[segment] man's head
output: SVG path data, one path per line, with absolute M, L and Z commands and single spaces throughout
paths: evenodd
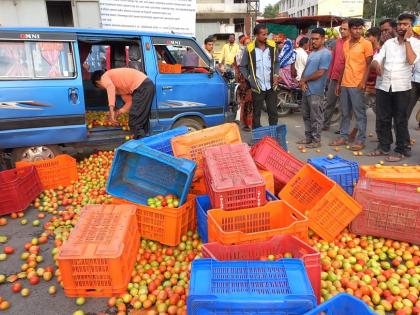
M 380 29 L 377 27 L 373 27 L 369 29 L 366 34 L 367 39 L 372 43 L 373 47 L 377 46 L 379 44 L 381 33 Z
M 299 43 L 298 43 L 300 48 L 304 48 L 302 49 L 307 50 L 309 49 L 309 39 L 306 37 L 302 37 L 304 38 L 300 39 Z
M 349 23 L 346 19 L 345 21 L 343 21 L 339 29 L 340 34 L 342 39 L 346 39 L 350 36 L 349 31 Z
M 365 24 L 363 19 L 350 19 L 349 21 L 349 25 L 350 35 L 352 39 L 357 40 L 361 38 L 363 33 L 364 28 L 364 24 Z
M 105 72 L 104 70 L 97 70 L 91 74 L 91 81 L 94 86 L 98 88 L 104 88 L 100 85 L 100 81 L 102 77 Z
M 312 30 L 311 34 L 311 38 L 312 46 L 313 50 L 317 50 L 321 49 L 324 45 L 325 37 L 325 30 L 321 28 L 316 28 Z
M 396 36 L 396 32 L 397 24 L 395 20 L 391 19 L 385 19 L 380 22 L 380 25 L 381 37 L 390 38 L 392 38 Z
M 415 20 L 416 22 L 416 18 L 414 15 L 406 13 L 402 13 L 404 14 L 399 15 L 397 21 L 397 32 L 398 36 L 403 37 L 407 31 L 413 27 Z
M 204 44 L 205 49 L 209 52 L 212 52 L 214 47 L 214 39 L 211 37 L 209 37 L 205 39 Z
M 230 44 L 234 44 L 235 42 L 235 34 L 229 34 L 228 41 Z
M 255 38 L 257 42 L 261 43 L 265 43 L 267 39 L 268 35 L 268 30 L 266 25 L 264 24 L 257 24 L 254 28 L 253 33 Z

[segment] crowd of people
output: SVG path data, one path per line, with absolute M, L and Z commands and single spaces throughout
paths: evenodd
M 373 27 L 365 32 L 365 22 L 361 19 L 351 19 L 343 21 L 339 29 L 340 37 L 331 45 L 326 46 L 325 30 L 321 28 L 312 29 L 309 33 L 301 34 L 294 43 L 283 34 L 269 34 L 265 24 L 257 24 L 253 31 L 253 39 L 246 35 L 240 36 L 237 44 L 234 33 L 229 36 L 228 42 L 224 45 L 218 62 L 221 71 L 234 70 L 239 85 L 240 120 L 245 130 L 261 127 L 261 111 L 265 102 L 270 125 L 278 125 L 277 98 L 277 90 L 280 83 L 292 89 L 300 89 L 302 93 L 301 109 L 305 128 L 304 137 L 297 143 L 310 148 L 317 148 L 321 146 L 321 138 L 322 132 L 330 129 L 333 113 L 340 99 L 341 119 L 337 138 L 328 145 L 336 147 L 350 145 L 350 150 L 359 151 L 365 147 L 367 123 L 367 99 L 373 99 L 373 108 L 376 113 L 376 131 L 378 146 L 368 156 L 384 156 L 388 162 L 396 162 L 411 155 L 411 142 L 408 126 L 409 119 L 420 96 L 420 23 L 414 15 L 403 13 L 396 20 L 388 19 L 381 21 L 379 27 Z M 214 40 L 210 37 L 204 41 L 204 48 L 209 57 L 213 58 Z M 420 130 L 420 111 L 416 116 L 418 123 L 416 130 Z M 391 147 L 396 137 L 394 151 Z

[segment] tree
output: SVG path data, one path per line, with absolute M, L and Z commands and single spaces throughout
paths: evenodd
M 278 3 L 274 5 L 275 6 L 271 5 L 271 4 L 265 7 L 263 15 L 264 18 L 274 18 L 278 16 L 279 12 L 279 5 Z
M 397 18 L 400 13 L 406 12 L 418 15 L 420 14 L 420 2 L 417 0 L 398 0 L 400 1 L 392 0 L 377 0 L 377 11 L 376 16 L 378 21 L 384 18 Z M 374 14 L 375 0 L 365 0 L 364 5 L 364 18 L 367 19 L 373 20 Z

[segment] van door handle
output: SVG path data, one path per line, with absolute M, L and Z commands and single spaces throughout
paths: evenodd
M 171 86 L 164 86 L 163 85 L 162 90 L 171 90 L 174 88 Z
M 78 89 L 76 88 L 70 88 L 69 91 L 69 101 L 74 104 L 77 104 L 78 102 L 79 97 L 78 96 Z

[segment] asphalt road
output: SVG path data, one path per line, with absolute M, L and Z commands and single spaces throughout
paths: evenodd
M 89 298 L 82 307 L 76 306 L 74 298 L 65 297 L 63 291 L 54 280 L 47 283 L 43 281 L 34 287 L 26 281 L 21 281 L 24 286 L 30 288 L 31 292 L 29 297 L 24 298 L 17 294 L 12 293 L 10 283 L 0 284 L 0 295 L 12 303 L 11 308 L 7 311 L 0 313 L 22 315 L 44 315 L 71 314 L 78 309 L 82 309 L 88 314 L 96 314 L 107 311 L 106 303 L 107 299 Z M 302 117 L 299 113 L 280 119 L 280 123 L 287 124 L 288 129 L 287 138 L 290 152 L 296 155 L 299 159 L 304 160 L 316 156 L 324 156 L 330 154 L 338 154 L 343 158 L 355 160 L 362 164 L 373 164 L 378 163 L 380 159 L 363 156 L 354 157 L 351 151 L 344 149 L 337 153 L 333 148 L 328 146 L 329 142 L 336 137 L 333 132 L 338 126 L 332 126 L 331 131 L 322 133 L 322 145 L 320 154 L 313 150 L 308 150 L 305 154 L 299 151 L 295 142 L 303 136 L 304 132 Z M 10 275 L 19 272 L 23 261 L 19 259 L 24 243 L 28 242 L 34 237 L 42 233 L 42 227 L 32 227 L 31 223 L 37 215 L 37 210 L 29 209 L 25 212 L 25 216 L 30 222 L 23 227 L 18 220 L 8 219 L 9 223 L 5 226 L 0 227 L 0 235 L 5 235 L 9 237 L 8 246 L 12 246 L 16 249 L 16 253 L 10 256 L 6 261 L 0 262 L 0 274 Z M 413 148 L 413 155 L 399 164 L 418 164 L 420 159 L 420 132 L 414 130 L 416 124 L 413 118 L 410 122 L 410 131 L 412 139 L 417 140 Z M 41 266 L 53 265 L 53 261 L 50 253 L 53 246 L 51 242 L 41 246 L 44 262 Z M 368 133 L 374 133 L 374 112 L 368 111 Z M 376 144 L 371 136 L 367 143 L 367 148 L 362 152 L 368 152 L 374 149 Z M 59 289 L 55 296 L 48 295 L 48 287 L 54 284 Z M 250 133 L 242 132 L 243 140 L 250 143 Z M 264 115 L 263 122 L 267 125 L 267 119 Z M 3 252 L 4 243 L 0 247 L 0 252 Z M 40 221 L 46 222 L 47 218 Z

